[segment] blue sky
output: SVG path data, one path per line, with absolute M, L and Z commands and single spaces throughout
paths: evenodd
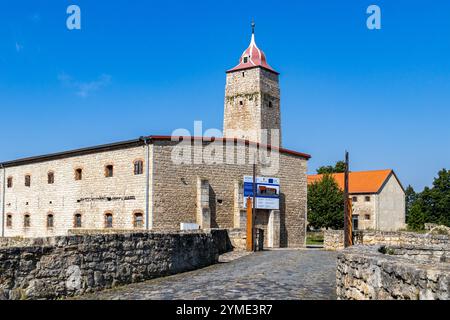
M 222 128 L 225 70 L 234 66 L 250 40 L 250 20 L 256 19 L 256 43 L 265 51 L 269 62 L 281 75 L 283 142 L 285 147 L 312 154 L 309 171 L 341 159 L 346 149 L 350 152 L 352 171 L 393 168 L 405 186 L 409 184 L 420 190 L 431 183 L 438 170 L 450 165 L 450 1 L 377 1 L 265 1 L 257 5 L 250 1 L 102 1 L 3 0 L 0 12 L 0 161 L 129 139 L 151 134 L 170 134 L 177 128 L 193 129 L 194 120 L 202 120 L 205 128 Z M 366 29 L 366 8 L 371 4 L 380 5 L 382 12 L 382 29 L 373 31 Z M 82 30 L 69 31 L 66 27 L 66 9 L 72 3 L 81 7 Z

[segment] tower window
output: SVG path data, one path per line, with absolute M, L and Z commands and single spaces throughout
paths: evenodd
M 30 187 L 31 185 L 31 177 L 30 175 L 26 175 L 25 178 L 25 185 L 26 187 Z
M 370 196 L 366 196 L 365 199 L 366 202 L 370 202 Z
M 53 228 L 54 224 L 54 218 L 53 214 L 48 214 L 47 217 L 47 228 Z
M 7 215 L 6 223 L 6 227 L 11 228 L 12 226 L 12 215 L 10 214 Z
M 356 196 L 353 196 L 352 199 L 353 202 L 357 202 L 357 200 L 358 200 Z
M 82 180 L 82 169 L 80 168 L 76 169 L 75 170 L 75 180 L 77 181 Z
M 113 177 L 113 165 L 108 165 L 106 166 L 105 167 L 105 177 Z
M 239 102 L 240 106 L 243 106 L 243 101 L 241 99 Z
M 31 223 L 30 215 L 29 214 L 25 214 L 24 217 L 24 227 L 26 228 L 30 227 Z
M 139 175 L 143 174 L 143 161 L 141 160 L 136 160 L 134 163 L 134 175 Z
M 112 228 L 113 226 L 113 217 L 112 213 L 106 213 L 105 216 L 105 228 Z
M 268 105 L 270 109 L 271 107 L 272 109 L 273 105 L 272 100 L 271 102 L 270 100 Z
M 54 173 L 52 172 L 48 172 L 48 184 L 53 184 L 54 182 Z
M 81 228 L 82 226 L 82 215 L 79 213 L 78 213 L 74 215 L 74 228 Z
M 8 177 L 7 180 L 7 188 L 12 188 L 13 186 L 13 179 L 12 177 Z
M 370 220 L 370 214 L 365 214 L 365 218 L 366 220 Z
M 140 212 L 136 212 L 135 214 L 134 212 L 134 217 L 133 224 L 134 228 L 140 229 L 138 228 L 143 228 L 143 214 Z

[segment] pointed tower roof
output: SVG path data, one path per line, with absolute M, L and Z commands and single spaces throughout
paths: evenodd
M 252 68 L 257 67 L 261 67 L 278 74 L 280 74 L 272 68 L 267 62 L 266 57 L 263 51 L 258 48 L 255 41 L 255 35 L 254 31 L 256 23 L 252 22 L 252 34 L 250 44 L 248 48 L 244 51 L 240 58 L 239 64 L 233 68 L 227 71 L 227 73 L 230 72 Z

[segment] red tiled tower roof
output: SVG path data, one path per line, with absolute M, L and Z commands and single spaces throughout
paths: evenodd
M 255 40 L 254 28 L 255 24 L 252 22 L 252 35 L 249 47 L 244 51 L 240 58 L 238 65 L 231 69 L 226 72 L 230 72 L 252 68 L 257 67 L 261 67 L 271 71 L 277 74 L 280 74 L 272 68 L 268 63 L 264 52 L 257 47 Z

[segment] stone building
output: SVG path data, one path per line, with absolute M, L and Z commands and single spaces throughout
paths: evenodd
M 245 52 L 238 66 L 227 72 L 225 108 L 225 138 L 162 136 L 148 136 L 128 141 L 0 163 L 0 179 L 1 237 L 34 237 L 64 235 L 73 229 L 82 230 L 125 230 L 136 229 L 159 230 L 179 230 L 182 223 L 196 224 L 202 228 L 246 228 L 243 192 L 243 180 L 245 175 L 252 175 L 253 161 L 257 162 L 259 176 L 269 175 L 280 179 L 280 210 L 257 210 L 255 221 L 256 226 L 265 230 L 266 246 L 301 247 L 305 244 L 307 180 L 307 163 L 310 155 L 278 147 L 279 140 L 275 139 L 274 146 L 263 144 L 262 133 L 264 129 L 280 129 L 280 114 L 278 73 L 268 66 L 263 52 L 257 49 L 253 34 L 250 46 Z M 238 129 L 244 133 L 241 138 L 228 129 Z
M 355 229 L 364 230 L 370 229 L 374 230 L 391 231 L 395 231 L 405 228 L 405 192 L 403 186 L 392 169 L 383 170 L 352 172 L 349 173 L 349 193 L 352 204 L 353 218 L 353 224 Z M 344 173 L 336 173 L 332 175 L 341 189 L 344 189 Z M 315 182 L 321 179 L 324 175 L 308 175 L 308 184 Z

